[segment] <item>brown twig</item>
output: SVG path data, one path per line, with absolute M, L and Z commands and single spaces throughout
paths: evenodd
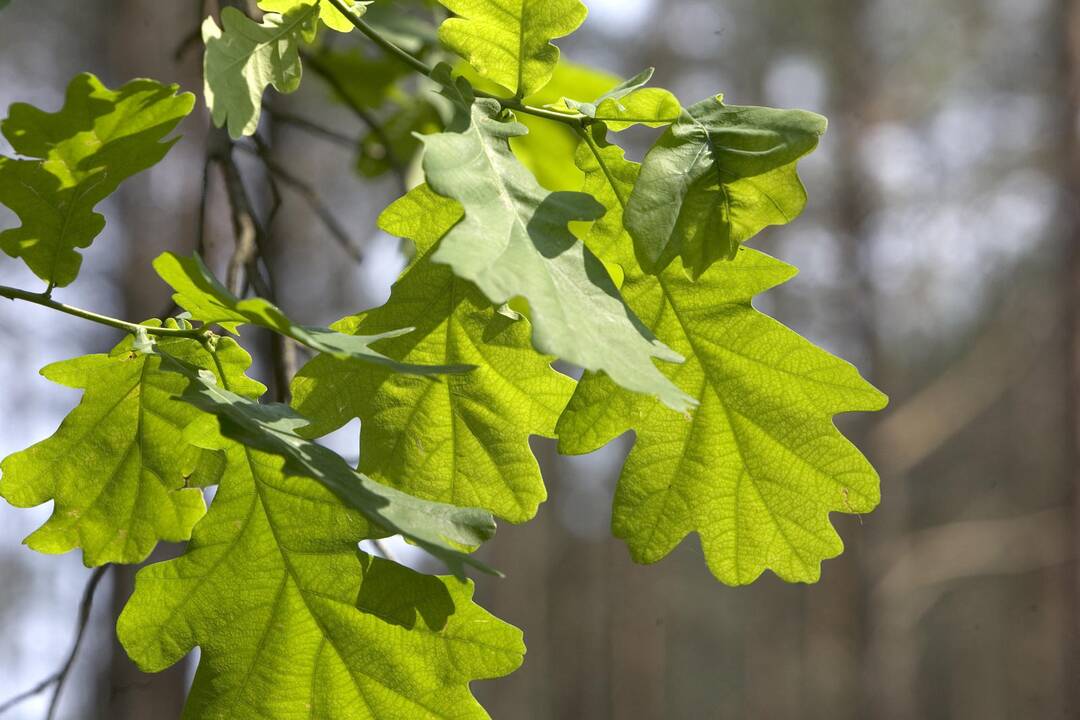
M 351 258 L 357 262 L 363 262 L 363 252 L 354 245 L 348 232 L 325 203 L 321 199 L 311 184 L 294 175 L 273 159 L 263 141 L 256 139 L 254 147 L 238 143 L 237 147 L 255 155 L 261 160 L 270 176 L 277 179 L 294 191 L 305 201 L 334 239 Z
M 47 720 L 54 720 L 59 707 L 61 694 L 72 669 L 87 630 L 95 593 L 100 582 L 110 567 L 108 564 L 94 569 L 84 589 L 78 612 L 78 622 L 76 635 L 72 648 L 60 669 L 31 688 L 0 704 L 0 715 L 28 699 L 45 691 L 49 688 L 55 686 L 46 716 Z
M 275 122 L 302 130 L 312 135 L 351 149 L 355 148 L 358 143 L 357 139 L 348 135 L 326 127 L 301 116 L 289 112 L 280 108 L 276 104 L 264 103 L 263 109 Z
M 403 192 L 408 189 L 405 164 L 397 156 L 393 149 L 390 139 L 382 125 L 367 109 L 356 103 L 339 79 L 322 61 L 318 55 L 302 52 L 302 58 L 306 66 L 313 72 L 325 81 L 334 93 L 369 130 L 385 149 L 386 153 L 386 161 L 394 173 Z

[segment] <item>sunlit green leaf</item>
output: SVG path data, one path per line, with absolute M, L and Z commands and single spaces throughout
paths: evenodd
M 640 316 L 654 319 L 653 331 L 688 359 L 683 365 L 665 367 L 666 374 L 701 403 L 689 417 L 681 417 L 648 398 L 626 392 L 601 375 L 586 373 L 558 425 L 561 452 L 587 453 L 631 429 L 637 440 L 626 462 L 616 492 L 612 523 L 615 535 L 626 540 L 636 561 L 653 563 L 668 554 L 689 532 L 699 533 L 708 566 L 721 581 L 734 585 L 751 583 L 768 567 L 785 580 L 811 582 L 819 578 L 821 560 L 840 554 L 843 544 L 828 520 L 829 512 L 866 513 L 879 501 L 878 476 L 863 456 L 838 432 L 831 419 L 840 412 L 880 410 L 887 400 L 848 365 L 751 307 L 752 297 L 791 278 L 794 268 L 754 250 L 740 249 L 732 262 L 715 264 L 693 283 L 676 260 L 657 277 L 637 268 L 631 243 L 616 218 L 639 170 L 617 147 L 606 144 L 598 130 L 595 155 L 584 144 L 579 156 L 589 189 L 612 210 L 602 223 L 597 223 L 587 241 L 606 260 L 625 268 L 624 298 Z
M 128 654 L 145 671 L 160 671 L 177 662 L 197 646 L 202 654 L 184 713 L 184 718 L 317 718 L 327 720 L 454 717 L 466 720 L 487 718 L 469 691 L 470 681 L 507 675 L 520 665 L 524 651 L 520 631 L 500 621 L 472 602 L 473 584 L 425 575 L 357 551 L 357 543 L 366 537 L 367 521 L 319 484 L 283 472 L 282 458 L 235 444 L 228 445 L 228 469 L 207 515 L 198 525 L 183 557 L 146 567 L 137 574 L 135 590 L 119 619 L 116 632 Z
M 94 75 L 80 74 L 69 83 L 63 109 L 53 114 L 22 103 L 12 105 L 1 130 L 20 158 L 0 157 L 0 202 L 10 208 L 22 222 L 21 227 L 0 231 L 0 246 L 9 256 L 22 258 L 38 277 L 61 288 L 76 279 L 82 260 L 76 249 L 88 248 L 105 226 L 105 219 L 93 209 L 127 178 L 156 164 L 164 157 L 176 140 L 162 141 L 193 108 L 194 97 L 186 93 L 177 95 L 177 87 L 148 80 L 133 80 L 116 91 L 106 88 Z
M 587 9 L 579 0 L 438 0 L 457 16 L 444 21 L 439 31 L 439 37 L 446 46 L 469 62 L 480 74 L 520 97 L 531 95 L 542 88 L 549 80 L 559 60 L 560 51 L 549 41 L 569 34 L 578 28 L 586 17 Z
M 620 131 L 638 124 L 654 127 L 658 127 L 676 122 L 682 114 L 682 108 L 677 98 L 665 89 L 644 87 L 653 76 L 654 68 L 648 68 L 629 80 L 625 81 L 592 102 L 582 102 L 566 98 L 551 105 L 555 109 L 566 112 L 577 112 L 589 118 L 601 121 L 611 130 Z
M 353 23 L 338 10 L 333 5 L 329 0 L 318 0 L 319 18 L 330 28 L 336 31 L 347 33 L 354 29 Z M 313 0 L 259 0 L 259 8 L 265 11 L 282 14 L 286 14 L 294 9 L 312 4 Z M 353 13 L 358 17 L 363 16 L 370 1 L 363 2 L 345 3 L 352 5 Z
M 556 421 L 574 389 L 573 381 L 550 368 L 549 360 L 531 349 L 529 322 L 504 318 L 472 283 L 456 277 L 448 266 L 431 262 L 431 254 L 440 238 L 461 218 L 461 206 L 420 186 L 385 210 L 379 224 L 386 232 L 415 241 L 417 257 L 397 282 L 386 305 L 341 321 L 334 328 L 350 333 L 378 333 L 403 321 L 417 326 L 412 334 L 379 344 L 382 351 L 399 360 L 420 363 L 475 365 L 474 371 L 437 380 L 373 371 L 370 366 L 320 356 L 301 369 L 293 386 L 293 403 L 302 414 L 313 418 L 312 434 L 324 434 L 357 417 L 362 419 L 360 469 L 372 477 L 417 496 L 456 504 L 481 506 L 515 523 L 530 519 L 546 495 L 540 472 L 527 444 L 530 434 L 553 436 Z
M 183 401 L 217 417 L 223 435 L 242 444 L 247 451 L 273 454 L 283 459 L 282 472 L 314 479 L 332 491 L 369 522 L 365 537 L 399 534 L 443 560 L 459 576 L 465 563 L 490 572 L 488 568 L 462 551 L 476 548 L 495 533 L 495 524 L 490 512 L 422 500 L 376 482 L 352 469 L 343 458 L 327 448 L 307 440 L 298 434 L 309 421 L 284 404 L 254 402 L 216 383 L 215 378 L 159 350 L 155 351 L 163 355 L 166 368 L 186 377 L 189 381 L 181 397 Z
M 187 383 L 181 376 L 160 369 L 160 358 L 134 353 L 130 336 L 108 355 L 90 355 L 46 366 L 41 373 L 52 382 L 85 391 L 82 400 L 53 436 L 0 462 L 0 495 L 14 505 L 26 508 L 54 500 L 52 517 L 25 540 L 32 549 L 47 553 L 62 553 L 81 546 L 88 567 L 110 563 L 138 563 L 146 558 L 159 540 L 186 541 L 195 522 L 203 515 L 204 507 L 200 486 L 216 481 L 216 477 L 206 477 L 205 452 L 181 435 L 203 413 L 177 400 Z M 248 397 L 260 396 L 265 388 L 243 376 L 251 358 L 230 339 L 220 343 L 218 357 L 230 383 Z M 194 339 L 165 339 L 160 342 L 168 351 L 209 372 L 219 372 L 211 355 Z
M 567 228 L 568 222 L 600 218 L 604 210 L 589 194 L 545 191 L 512 154 L 507 140 L 527 132 L 523 126 L 502 114 L 495 100 L 471 100 L 471 90 L 462 79 L 456 87 L 463 100 L 460 132 L 448 132 L 424 137 L 423 167 L 429 184 L 436 193 L 457 200 L 464 208 L 464 219 L 452 228 L 432 255 L 433 261 L 449 264 L 458 276 L 474 282 L 493 303 L 503 303 L 520 296 L 528 302 L 534 327 L 533 342 L 537 350 L 589 369 L 605 371 L 624 387 L 661 397 L 668 406 L 684 410 L 693 404 L 689 397 L 672 385 L 652 362 L 656 358 L 677 363 L 681 358 L 659 342 L 626 307 L 602 264 Z
M 626 209 L 625 222 L 634 240 L 639 262 L 650 272 L 659 272 L 680 255 L 687 270 L 696 278 L 717 260 L 734 258 L 740 245 L 769 225 L 785 224 L 802 212 L 807 196 L 796 171 L 796 161 L 813 150 L 827 127 L 824 117 L 805 111 L 723 105 L 719 98 L 709 98 L 687 109 L 680 119 L 667 130 L 645 157 L 639 178 Z
M 230 136 L 235 139 L 255 133 L 260 119 L 263 92 L 270 84 L 280 93 L 291 93 L 300 86 L 302 71 L 299 50 L 300 42 L 312 40 L 321 8 L 317 4 L 288 3 L 296 6 L 284 15 L 268 12 L 260 25 L 235 8 L 225 6 L 221 13 L 222 28 L 218 26 L 212 17 L 207 17 L 202 26 L 202 36 L 206 49 L 204 57 L 204 95 L 216 127 L 227 126 Z
M 299 325 L 290 320 L 279 308 L 262 298 L 238 299 L 217 280 L 198 256 L 181 257 L 172 253 L 165 253 L 154 260 L 154 267 L 160 277 L 176 291 L 172 299 L 190 314 L 191 318 L 209 325 L 218 325 L 235 334 L 239 325 L 250 324 L 265 328 L 292 339 L 312 349 L 341 359 L 356 358 L 390 367 L 397 371 L 424 374 L 463 372 L 468 370 L 468 366 L 424 366 L 398 362 L 372 349 L 371 345 L 380 340 L 396 337 L 411 332 L 413 328 L 398 328 L 371 336 L 348 335 L 325 328 Z

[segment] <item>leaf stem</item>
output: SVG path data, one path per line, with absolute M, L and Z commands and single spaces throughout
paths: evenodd
M 381 35 L 377 30 L 355 14 L 344 0 L 328 0 L 332 5 L 342 14 L 362 33 L 386 52 L 400 60 L 422 75 L 431 77 L 433 68 Z M 566 114 L 525 104 L 518 100 L 503 98 L 479 89 L 473 89 L 476 96 L 497 100 L 503 108 L 518 111 L 538 117 L 568 125 L 575 128 L 584 126 L 583 116 Z
M 588 129 L 580 128 L 577 132 L 587 145 L 597 161 L 623 210 L 625 211 L 628 203 L 627 198 L 624 198 L 621 190 L 605 160 L 598 145 Z
M 122 330 L 130 333 L 145 332 L 150 335 L 166 337 L 182 337 L 198 339 L 206 335 L 209 331 L 203 328 L 180 328 L 158 327 L 130 322 L 67 305 L 54 300 L 47 293 L 34 293 L 16 288 L 0 285 L 0 297 L 32 303 L 99 324 Z

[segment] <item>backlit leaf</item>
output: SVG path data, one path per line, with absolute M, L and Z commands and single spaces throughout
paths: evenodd
M 495 523 L 490 513 L 479 509 L 458 507 L 422 500 L 376 482 L 352 469 L 344 459 L 329 449 L 305 439 L 298 434 L 309 421 L 284 404 L 254 402 L 217 384 L 214 377 L 158 349 L 165 359 L 165 367 L 188 378 L 189 382 L 181 396 L 182 400 L 217 417 L 222 435 L 243 444 L 248 452 L 270 453 L 283 459 L 282 472 L 314 479 L 332 491 L 369 522 L 365 537 L 399 534 L 446 562 L 456 575 L 461 575 L 466 563 L 488 572 L 494 572 L 462 551 L 476 548 L 495 533 Z
M 576 112 L 592 119 L 602 121 L 611 131 L 620 131 L 641 123 L 650 127 L 658 127 L 676 122 L 682 114 L 682 108 L 677 98 L 669 91 L 659 88 L 644 88 L 653 75 L 653 68 L 648 68 L 629 80 L 625 81 L 592 102 L 581 102 L 566 98 L 552 105 L 553 109 L 568 112 Z
M 625 306 L 601 262 L 567 229 L 569 221 L 597 219 L 605 210 L 586 193 L 547 192 L 511 153 L 508 139 L 525 134 L 526 128 L 502 114 L 496 101 L 481 99 L 471 103 L 471 91 L 462 79 L 456 87 L 462 98 L 461 131 L 425 136 L 423 166 L 429 186 L 438 194 L 457 200 L 464 208 L 464 218 L 449 231 L 433 254 L 432 261 L 449 264 L 458 276 L 474 282 L 493 303 L 500 304 L 521 296 L 528 302 L 534 328 L 533 343 L 539 351 L 589 369 L 604 371 L 625 388 L 661 397 L 667 405 L 684 411 L 694 403 L 653 365 L 653 357 L 675 363 L 682 359 L 658 341 Z
M 468 371 L 469 366 L 424 366 L 398 362 L 372 349 L 371 345 L 378 341 L 410 333 L 413 328 L 398 328 L 370 336 L 350 335 L 325 328 L 299 325 L 290 320 L 279 308 L 262 298 L 238 299 L 217 280 L 198 256 L 183 257 L 170 253 L 164 253 L 154 261 L 154 267 L 160 277 L 176 291 L 173 298 L 177 305 L 189 312 L 192 319 L 211 325 L 218 325 L 234 334 L 240 324 L 252 324 L 288 337 L 314 350 L 340 359 L 355 358 L 390 367 L 397 371 L 424 374 L 463 372 Z
M 854 367 L 819 348 L 752 307 L 752 297 L 789 279 L 796 272 L 790 266 L 753 250 L 740 249 L 733 261 L 714 265 L 693 283 L 677 260 L 656 277 L 638 270 L 630 240 L 615 219 L 639 168 L 623 158 L 621 150 L 596 137 L 596 155 L 584 147 L 579 157 L 588 177 L 586 187 L 612 209 L 604 223 L 597 223 L 587 241 L 602 257 L 625 268 L 624 298 L 640 316 L 655 319 L 653 331 L 688 359 L 684 364 L 664 368 L 673 381 L 701 402 L 689 418 L 679 417 L 651 399 L 628 393 L 600 375 L 586 373 L 559 424 L 560 450 L 569 453 L 590 452 L 630 429 L 638 438 L 624 466 L 616 493 L 612 522 L 615 535 L 626 540 L 636 561 L 653 563 L 671 552 L 688 533 L 698 532 L 709 568 L 723 582 L 734 585 L 752 583 L 767 567 L 787 581 L 817 581 L 822 560 L 840 554 L 843 544 L 828 520 L 829 512 L 866 513 L 879 503 L 878 476 L 862 455 L 838 431 L 831 420 L 836 413 L 882 409 L 887 399 L 861 378 Z
M 284 472 L 282 458 L 233 443 L 227 446 L 228 469 L 209 511 L 196 528 L 184 556 L 140 570 L 132 596 L 119 619 L 116 632 L 128 654 L 144 671 L 162 671 L 199 646 L 201 657 L 183 717 L 192 720 L 216 718 L 317 718 L 324 720 L 403 718 L 487 718 L 469 691 L 470 681 L 506 675 L 521 665 L 523 650 L 520 631 L 498 620 L 472 602 L 473 584 L 424 575 L 358 551 L 356 544 L 367 536 L 368 522 L 321 485 Z
M 535 353 L 530 342 L 529 321 L 512 321 L 497 313 L 488 299 L 471 283 L 455 276 L 449 267 L 430 261 L 437 242 L 461 218 L 461 206 L 420 186 L 385 210 L 379 224 L 386 232 L 415 241 L 417 257 L 395 285 L 386 305 L 341 321 L 335 327 L 343 332 L 371 334 L 405 321 L 416 326 L 414 333 L 379 344 L 382 352 L 406 362 L 474 365 L 473 371 L 436 380 L 372 370 L 371 366 L 319 356 L 302 369 L 293 385 L 293 405 L 303 414 L 313 418 L 312 434 L 324 434 L 357 417 L 362 419 L 360 469 L 372 477 L 416 496 L 457 504 L 481 506 L 515 523 L 530 519 L 546 495 L 540 472 L 528 446 L 529 434 L 553 436 L 555 423 L 573 390 L 574 381 L 550 368 L 550 359 Z
M 0 157 L 0 202 L 10 208 L 22 222 L 21 227 L 0 231 L 0 246 L 9 256 L 22 258 L 38 277 L 59 287 L 69 285 L 78 275 L 82 259 L 77 250 L 87 248 L 104 228 L 105 219 L 93 209 L 125 180 L 162 160 L 176 140 L 162 141 L 193 108 L 194 97 L 187 93 L 177 94 L 177 87 L 148 80 L 133 80 L 115 91 L 106 88 L 94 75 L 80 74 L 69 83 L 63 109 L 53 114 L 22 103 L 14 104 L 0 127 L 20 159 Z
M 15 506 L 32 507 L 53 499 L 53 516 L 25 540 L 32 549 L 47 553 L 62 553 L 81 546 L 88 567 L 110 563 L 138 563 L 146 558 L 159 540 L 186 541 L 195 522 L 204 514 L 204 501 L 199 486 L 216 482 L 216 477 L 202 477 L 205 451 L 182 438 L 183 432 L 202 415 L 196 408 L 177 400 L 187 383 L 180 375 L 160 369 L 161 358 L 132 352 L 130 336 L 108 355 L 89 355 L 44 367 L 42 374 L 55 383 L 84 390 L 83 399 L 53 436 L 0 462 L 0 495 Z M 220 342 L 218 356 L 231 384 L 248 397 L 258 397 L 265 388 L 243 376 L 251 358 L 230 339 Z M 161 339 L 161 346 L 188 362 L 209 372 L 219 372 L 212 358 L 197 340 Z
M 570 34 L 579 27 L 587 15 L 587 8 L 578 0 L 438 0 L 457 16 L 444 21 L 439 31 L 439 36 L 444 45 L 465 59 L 482 75 L 520 97 L 531 95 L 542 88 L 549 80 L 559 60 L 560 50 L 549 41 Z
M 353 23 L 338 10 L 333 5 L 329 0 L 318 0 L 319 18 L 330 28 L 336 31 L 346 33 L 354 29 Z M 259 0 L 259 8 L 265 11 L 274 13 L 285 14 L 297 8 L 311 4 L 313 0 Z M 353 13 L 358 17 L 363 16 L 370 2 L 352 2 Z

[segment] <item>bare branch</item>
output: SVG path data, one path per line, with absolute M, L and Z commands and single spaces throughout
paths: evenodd
M 54 720 L 59 707 L 61 694 L 72 669 L 87 629 L 97 587 L 111 566 L 105 565 L 94 569 L 84 589 L 78 611 L 77 630 L 73 646 L 60 669 L 31 688 L 0 704 L 0 715 L 25 701 L 55 686 L 47 713 L 47 720 Z
M 363 261 L 363 252 L 354 245 L 349 233 L 335 216 L 329 206 L 322 201 L 317 192 L 311 184 L 294 175 L 274 160 L 261 140 L 256 140 L 256 148 L 241 143 L 236 146 L 259 157 L 269 174 L 296 192 L 309 206 L 335 240 L 350 257 L 358 263 Z
M 318 124 L 308 119 L 279 108 L 276 104 L 264 103 L 263 109 L 275 122 L 302 130 L 312 135 L 329 141 L 347 148 L 354 149 L 358 143 L 356 138 Z
M 356 103 L 337 77 L 326 67 L 318 56 L 307 53 L 301 53 L 305 64 L 313 72 L 324 80 L 339 99 L 368 127 L 370 131 L 385 149 L 387 162 L 393 171 L 403 192 L 408 189 L 405 164 L 395 154 L 389 137 L 379 121 L 365 108 Z

